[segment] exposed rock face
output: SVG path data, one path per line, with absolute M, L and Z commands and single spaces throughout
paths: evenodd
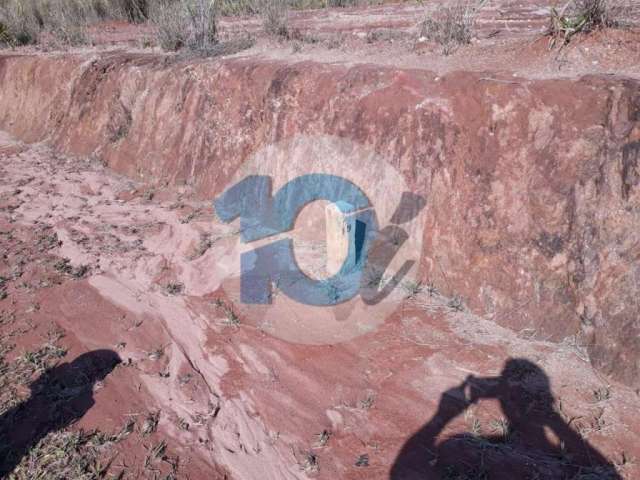
M 421 271 L 426 280 L 448 295 L 461 297 L 474 313 L 491 316 L 498 322 L 517 330 L 532 329 L 537 336 L 558 341 L 575 335 L 578 344 L 587 346 L 592 362 L 603 371 L 633 386 L 640 381 L 640 336 L 638 285 L 640 278 L 640 81 L 613 77 L 537 80 L 459 72 L 440 77 L 425 71 L 410 71 L 375 67 L 268 63 L 240 59 L 186 64 L 172 62 L 160 56 L 108 55 L 89 57 L 0 56 L 0 127 L 27 141 L 45 140 L 67 153 L 98 156 L 116 171 L 149 181 L 192 184 L 204 199 L 220 193 L 237 168 L 259 147 L 300 135 L 334 135 L 368 146 L 387 158 L 403 175 L 410 188 L 427 199 Z M 305 158 L 291 158 L 291 162 L 304 162 Z

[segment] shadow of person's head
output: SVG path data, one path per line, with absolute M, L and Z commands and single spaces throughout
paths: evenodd
M 533 362 L 524 358 L 511 358 L 506 361 L 501 373 L 500 377 L 503 383 L 508 386 L 512 385 L 522 386 L 532 391 L 545 392 L 551 392 L 551 387 L 549 378 L 543 369 Z
M 112 350 L 103 349 L 87 352 L 80 355 L 70 362 L 63 363 L 47 370 L 36 380 L 30 386 L 33 395 L 44 394 L 50 397 L 53 393 L 52 389 L 67 391 L 67 397 L 74 397 L 81 393 L 86 393 L 92 391 L 94 386 L 105 379 L 121 361 L 120 357 Z
M 121 359 L 117 353 L 111 350 L 105 349 L 101 349 L 84 353 L 75 358 L 72 362 L 68 364 L 69 373 L 74 373 L 84 378 L 85 382 L 94 384 L 105 379 L 107 375 L 111 373 L 116 366 L 121 363 Z
M 520 382 L 528 378 L 533 378 L 544 383 L 549 390 L 549 379 L 543 369 L 533 362 L 525 358 L 509 358 L 505 363 L 500 376 L 503 380 L 507 382 L 511 381 Z
M 478 377 L 471 375 L 464 381 L 469 390 L 468 398 L 472 404 L 483 398 L 494 398 L 500 401 L 503 407 L 515 408 L 524 407 L 535 401 L 537 406 L 549 408 L 553 400 L 550 381 L 545 371 L 533 362 L 524 358 L 510 358 L 505 363 L 499 377 Z

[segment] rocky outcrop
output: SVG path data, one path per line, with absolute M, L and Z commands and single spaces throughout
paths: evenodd
M 248 58 L 182 63 L 165 56 L 104 54 L 91 56 L 0 56 L 0 127 L 26 141 L 47 141 L 64 152 L 97 157 L 120 173 L 153 182 L 192 185 L 203 198 L 211 198 L 222 191 L 235 171 L 260 147 L 304 134 L 339 136 L 373 149 L 401 172 L 411 190 L 426 197 L 425 225 L 422 244 L 421 275 L 445 294 L 461 298 L 469 309 L 523 333 L 557 341 L 571 341 L 586 348 L 592 361 L 600 370 L 634 386 L 640 381 L 640 336 L 638 285 L 640 278 L 640 166 L 640 81 L 609 76 L 537 80 L 501 75 L 459 72 L 439 77 L 427 71 L 376 67 L 266 62 Z M 293 157 L 290 162 L 305 162 L 304 158 Z

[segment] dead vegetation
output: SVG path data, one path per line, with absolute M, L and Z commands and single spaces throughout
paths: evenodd
M 75 46 L 92 43 L 87 29 L 94 23 L 109 19 L 123 20 L 134 23 L 149 22 L 156 26 L 156 44 L 166 51 L 182 51 L 215 56 L 232 54 L 253 46 L 254 40 L 249 37 L 221 43 L 218 35 L 217 16 L 261 15 L 264 32 L 279 39 L 295 41 L 294 49 L 300 50 L 299 42 L 306 42 L 307 38 L 289 24 L 289 11 L 294 10 L 379 4 L 378 0 L 0 0 L 0 46 L 16 46 L 41 43 L 56 47 Z M 634 0 L 569 0 L 560 7 L 551 9 L 548 32 L 551 47 L 559 43 L 564 47 L 576 33 L 585 33 L 604 28 L 628 26 L 638 6 Z M 438 45 L 444 55 L 449 55 L 471 42 L 478 13 L 487 0 L 453 0 L 429 10 L 423 22 L 419 25 L 418 42 L 431 42 Z M 369 43 L 378 40 L 379 32 L 369 33 L 367 37 Z
M 329 8 L 346 8 L 361 5 L 375 5 L 382 4 L 383 0 L 283 0 L 282 3 L 285 3 L 287 8 L 294 10 L 299 10 Z M 221 15 L 248 15 L 260 13 L 261 9 L 261 3 L 266 3 L 272 0 L 223 0 L 218 2 L 218 7 Z
M 68 258 L 63 258 L 54 264 L 54 268 L 61 273 L 66 274 L 74 278 L 79 279 L 86 277 L 90 271 L 90 267 L 84 264 L 77 266 L 73 266 Z
M 425 19 L 420 25 L 419 39 L 434 42 L 440 46 L 444 55 L 448 55 L 452 53 L 461 46 L 469 44 L 472 38 L 473 30 L 479 10 L 484 5 L 484 0 L 455 0 L 453 3 L 442 6 L 429 13 Z
M 28 351 L 16 357 L 14 361 L 8 363 L 5 359 L 5 355 L 13 349 L 12 345 L 2 344 L 0 346 L 0 414 L 3 414 L 21 400 L 18 390 L 20 386 L 26 385 L 33 379 L 34 375 L 40 374 L 47 369 L 56 365 L 58 361 L 66 355 L 66 350 L 52 342 L 48 342 L 36 350 Z
M 410 299 L 414 298 L 423 291 L 424 287 L 423 283 L 421 281 L 407 280 L 401 284 L 402 288 L 406 293 L 405 299 Z
M 550 48 L 554 47 L 560 39 L 561 47 L 569 43 L 572 37 L 579 33 L 588 33 L 599 29 L 623 27 L 629 25 L 633 4 L 631 0 L 570 0 L 558 11 L 555 7 L 551 9 L 548 33 L 551 37 Z
M 103 478 L 109 464 L 105 459 L 108 444 L 118 440 L 120 436 L 108 436 L 97 431 L 87 432 L 64 429 L 50 433 L 33 446 L 8 477 L 13 480 L 41 478 L 54 479 L 80 478 L 87 479 Z M 0 412 L 4 420 L 8 411 L 15 408 L 26 399 L 20 392 L 25 390 L 20 387 L 28 384 L 47 370 L 57 365 L 66 354 L 66 350 L 57 344 L 59 334 L 38 349 L 27 351 L 10 361 L 6 361 L 6 355 L 12 350 L 12 346 L 4 343 L 0 343 Z M 0 449 L 0 458 L 8 458 L 11 446 L 2 441 Z M 57 400 L 53 395 L 66 393 L 52 389 L 50 394 L 52 403 Z M 11 430 L 11 425 L 3 423 L 0 427 L 5 431 Z
M 64 338 L 63 332 L 54 330 L 48 333 L 46 343 L 32 347 L 22 353 L 6 341 L 10 336 L 0 335 L 0 468 L 0 472 L 9 465 L 9 471 L 3 472 L 8 480 L 26 480 L 39 479 L 56 480 L 79 479 L 87 480 L 133 478 L 178 478 L 179 458 L 168 454 L 167 442 L 156 432 L 160 412 L 148 412 L 137 429 L 135 418 L 127 418 L 119 429 L 110 432 L 74 428 L 73 423 L 58 429 L 58 417 L 68 414 L 66 405 L 69 399 L 88 387 L 90 381 L 84 373 L 64 380 L 49 374 L 67 359 L 67 351 L 59 342 Z M 51 404 L 51 410 L 47 414 L 51 420 L 51 430 L 30 446 L 27 451 L 17 457 L 11 437 L 24 420 L 23 410 L 35 396 Z M 123 448 L 127 448 L 125 443 L 133 434 L 134 442 L 152 441 L 149 445 L 144 444 L 148 454 L 141 462 L 142 471 L 135 465 L 123 462 L 121 458 Z M 0 310 L 0 326 L 10 326 L 16 319 Z M 26 387 L 31 390 L 30 396 Z
M 218 37 L 216 19 L 217 12 L 214 0 L 158 0 L 152 4 L 149 13 L 150 19 L 157 29 L 157 39 L 160 46 L 166 51 L 177 51 L 184 47 L 192 51 L 205 52 L 209 51 L 218 44 Z
M 156 33 L 158 44 L 165 50 L 176 51 L 184 47 L 190 50 L 201 52 L 214 48 L 218 43 L 216 23 L 216 0 L 23 0 L 0 0 L 0 44 L 15 46 L 42 43 L 48 43 L 61 46 L 75 46 L 90 43 L 90 38 L 86 31 L 89 25 L 102 20 L 117 19 L 137 23 L 149 20 L 157 27 Z
M 177 295 L 181 295 L 184 291 L 184 284 L 183 284 L 179 282 L 169 282 L 165 287 L 167 294 L 175 296 Z
M 143 436 L 147 436 L 153 433 L 157 430 L 159 419 L 160 412 L 150 412 L 145 418 L 142 425 L 141 429 L 141 433 Z
M 317 439 L 316 444 L 315 442 L 314 447 L 318 448 L 322 448 L 326 446 L 328 443 L 331 436 L 331 432 L 328 430 L 323 430 L 321 433 L 316 435 Z
M 299 50 L 301 47 L 300 43 L 317 43 L 318 39 L 312 35 L 305 35 L 299 29 L 291 27 L 289 20 L 289 11 L 292 7 L 292 2 L 288 0 L 258 0 L 258 11 L 262 18 L 263 28 L 267 35 L 283 40 L 294 41 L 294 50 Z
M 134 0 L 0 0 L 0 45 L 13 47 L 41 43 L 56 47 L 77 46 L 92 43 L 87 27 L 97 22 L 110 19 L 123 20 L 133 23 L 149 22 L 156 26 L 156 42 L 163 50 L 174 52 L 180 50 L 213 56 L 231 54 L 254 45 L 251 38 L 238 39 L 228 42 L 219 42 L 216 19 L 218 15 L 262 15 L 265 32 L 269 34 L 292 40 L 301 40 L 289 27 L 288 10 L 336 7 L 348 7 L 363 4 L 379 4 L 379 0 Z
M 188 260 L 192 261 L 201 257 L 212 247 L 216 240 L 212 239 L 211 235 L 207 233 L 201 233 L 199 243 L 192 254 L 188 256 Z
M 214 303 L 217 308 L 222 311 L 225 317 L 224 325 L 228 326 L 239 327 L 241 323 L 240 319 L 234 311 L 233 308 L 221 299 L 217 299 Z
M 303 454 L 303 458 L 299 462 L 300 469 L 304 472 L 309 475 L 313 475 L 319 471 L 319 459 L 317 455 L 312 451 L 308 451 Z
M 9 477 L 13 480 L 44 478 L 53 480 L 74 478 L 91 480 L 105 477 L 110 465 L 110 461 L 104 458 L 111 442 L 105 435 L 97 431 L 90 432 L 65 430 L 58 432 L 52 432 L 35 445 L 28 454 Z
M 107 19 L 120 19 L 132 22 L 140 22 L 147 18 L 147 0 L 0 0 L 0 44 L 15 46 L 39 43 L 47 43 L 71 46 L 89 43 L 89 38 L 86 32 L 87 26 L 94 22 Z
M 287 0 L 260 0 L 259 5 L 259 10 L 262 16 L 265 31 L 269 34 L 283 37 L 289 36 L 288 13 L 289 6 Z

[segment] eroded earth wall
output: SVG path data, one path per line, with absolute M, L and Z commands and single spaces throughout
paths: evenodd
M 401 172 L 410 189 L 426 198 L 426 228 L 416 234 L 424 237 L 420 268 L 425 280 L 447 295 L 459 297 L 470 310 L 527 334 L 587 347 L 590 358 L 600 370 L 633 386 L 640 382 L 640 334 L 638 286 L 640 279 L 640 81 L 612 76 L 546 79 L 528 79 L 505 75 L 459 72 L 442 76 L 422 70 L 402 70 L 365 65 L 288 64 L 248 59 L 183 62 L 155 55 L 103 54 L 54 56 L 0 56 L 0 127 L 27 142 L 45 141 L 68 154 L 97 157 L 118 172 L 149 182 L 192 185 L 201 197 L 209 200 L 226 188 L 230 177 L 256 150 L 268 144 L 295 139 L 299 134 L 341 137 L 372 148 Z M 306 162 L 305 158 L 291 154 L 290 163 Z

